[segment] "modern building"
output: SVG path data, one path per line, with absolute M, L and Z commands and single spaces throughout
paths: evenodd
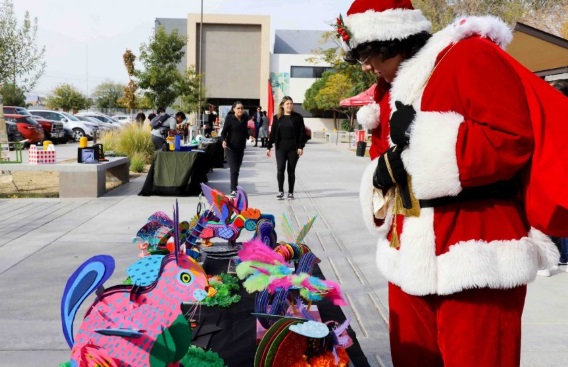
M 169 32 L 176 28 L 181 33 L 187 35 L 186 55 L 179 67 L 180 71 L 185 69 L 190 65 L 194 65 L 197 72 L 204 74 L 203 84 L 209 101 L 215 105 L 229 105 L 238 100 L 252 110 L 255 106 L 267 104 L 268 96 L 268 81 L 270 69 L 270 17 L 262 15 L 223 15 L 203 14 L 203 22 L 200 14 L 189 14 L 187 19 L 158 18 L 155 22 L 157 27 L 161 25 Z
M 317 47 L 326 48 L 337 46 L 332 42 L 321 44 L 324 31 L 290 30 L 275 30 L 274 49 L 271 51 L 270 26 L 270 17 L 263 15 L 223 15 L 203 14 L 203 23 L 200 14 L 189 14 L 187 19 L 159 18 L 155 20 L 156 27 L 161 26 L 168 32 L 177 29 L 180 34 L 186 34 L 188 38 L 185 56 L 178 68 L 182 73 L 189 65 L 195 65 L 196 72 L 204 74 L 203 84 L 209 101 L 216 106 L 230 105 L 237 99 L 253 112 L 258 104 L 267 110 L 269 96 L 268 89 L 271 85 L 276 109 L 282 97 L 286 95 L 291 96 L 295 103 L 295 109 L 306 117 L 306 122 L 312 129 L 333 128 L 333 122 L 328 118 L 315 118 L 301 108 L 305 93 L 323 72 L 331 68 L 328 64 L 315 61 L 313 52 Z

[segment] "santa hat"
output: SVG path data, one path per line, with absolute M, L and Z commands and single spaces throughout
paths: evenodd
M 431 27 L 431 22 L 426 19 L 420 10 L 415 10 L 410 0 L 355 0 L 348 11 L 345 19 L 338 18 L 338 31 L 342 36 L 344 47 L 347 50 L 355 49 L 358 45 L 368 42 L 375 41 L 387 41 L 397 39 L 404 39 L 412 35 L 425 31 L 430 31 Z M 344 29 L 348 36 L 340 32 L 340 29 Z

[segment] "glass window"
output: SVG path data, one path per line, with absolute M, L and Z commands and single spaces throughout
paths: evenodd
M 62 112 L 61 111 L 61 115 L 62 115 L 66 118 L 71 121 L 81 121 L 78 118 L 68 113 Z
M 302 66 L 291 66 L 291 78 L 320 78 L 325 71 L 332 70 L 332 67 L 322 67 Z

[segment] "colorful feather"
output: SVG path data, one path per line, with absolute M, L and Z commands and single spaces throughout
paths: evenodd
M 285 213 L 282 213 L 281 221 L 282 231 L 288 243 L 289 242 L 294 242 L 294 231 Z
M 262 262 L 268 264 L 285 264 L 286 262 L 284 258 L 281 254 L 277 253 L 271 248 L 262 241 L 258 239 L 254 239 L 243 244 L 242 249 L 238 253 L 239 258 L 243 261 L 255 261 Z
M 313 225 L 314 222 L 317 217 L 316 215 L 309 220 L 307 224 L 305 224 L 300 232 L 297 237 L 295 243 L 299 244 L 303 243 L 303 241 L 305 237 Z

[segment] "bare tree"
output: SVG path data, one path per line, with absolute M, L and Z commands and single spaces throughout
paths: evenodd
M 36 41 L 37 37 L 38 23 L 37 18 L 31 20 L 29 12 L 25 12 L 23 24 L 19 28 L 14 10 L 14 6 L 12 0 L 5 0 L 0 6 L 0 84 L 9 83 L 17 86 L 25 92 L 30 91 L 37 83 L 39 78 L 43 75 L 46 64 L 43 60 L 45 53 L 45 47 L 38 47 Z

